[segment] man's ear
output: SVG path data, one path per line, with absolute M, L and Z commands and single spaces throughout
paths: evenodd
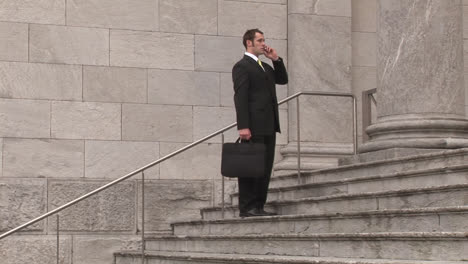
M 246 40 L 247 47 L 252 47 L 253 46 L 253 42 L 250 40 Z

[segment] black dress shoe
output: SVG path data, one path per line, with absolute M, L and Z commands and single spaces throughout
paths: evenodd
M 270 216 L 274 216 L 279 215 L 275 212 L 270 212 L 266 211 L 263 209 L 257 209 L 257 211 L 265 215 Z
M 255 208 L 245 212 L 240 212 L 239 216 L 242 217 L 253 217 L 264 216 L 268 216 L 268 215 L 264 210 L 263 212 L 260 210 Z

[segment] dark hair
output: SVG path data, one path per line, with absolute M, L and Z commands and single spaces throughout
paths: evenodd
M 246 49 L 247 49 L 247 40 L 249 40 L 253 42 L 255 38 L 256 33 L 259 33 L 263 35 L 264 33 L 257 28 L 253 29 L 250 29 L 246 31 L 243 37 L 243 44 Z

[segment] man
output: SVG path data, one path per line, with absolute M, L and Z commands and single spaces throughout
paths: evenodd
M 243 41 L 246 51 L 243 58 L 235 64 L 232 71 L 232 75 L 235 95 L 234 97 L 237 119 L 237 126 L 239 133 L 239 137 L 243 140 L 250 140 L 255 143 L 260 143 L 265 144 L 266 149 L 265 158 L 265 164 L 261 164 L 265 167 L 265 173 L 264 177 L 258 178 L 238 178 L 239 194 L 239 203 L 240 217 L 260 216 L 277 215 L 274 213 L 267 212 L 263 209 L 267 198 L 267 193 L 274 159 L 276 139 L 276 132 L 280 132 L 278 107 L 275 84 L 287 84 L 288 80 L 287 72 L 281 57 L 279 57 L 276 50 L 266 45 L 264 35 L 259 29 L 250 29 L 244 34 Z M 272 60 L 274 68 L 267 64 L 262 62 L 258 58 L 261 54 Z

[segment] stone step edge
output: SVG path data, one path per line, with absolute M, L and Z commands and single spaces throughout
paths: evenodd
M 167 236 L 163 235 L 159 236 L 149 236 L 145 238 L 145 242 L 152 241 L 169 241 L 203 240 L 268 240 L 272 239 L 298 241 L 299 240 L 308 241 L 313 240 L 321 241 L 340 240 L 365 241 L 374 240 L 397 241 L 454 241 L 468 241 L 468 232 L 376 232 L 374 233 L 336 233 L 304 234 L 257 234 L 235 235 L 200 235 L 196 236 L 174 235 Z
M 390 173 L 386 174 L 371 176 L 358 177 L 327 181 L 302 184 L 298 184 L 287 186 L 269 188 L 269 192 L 277 192 L 294 190 L 299 189 L 306 189 L 312 187 L 327 186 L 331 186 L 341 184 L 353 183 L 360 182 L 369 182 L 377 180 L 381 180 L 397 178 L 408 178 L 425 175 L 431 175 L 439 173 L 447 173 L 468 172 L 468 165 L 455 165 L 453 166 L 448 166 L 440 168 L 431 169 L 411 170 L 403 172 Z M 229 195 L 232 197 L 237 197 L 239 192 L 235 192 Z
M 228 254 L 210 253 L 166 251 L 145 251 L 145 258 L 153 258 L 194 261 L 220 262 L 235 263 L 239 263 L 240 260 L 243 263 L 268 263 L 291 264 L 464 264 L 467 262 L 461 261 L 430 261 L 408 260 L 369 259 L 318 257 L 290 256 L 274 255 L 261 255 L 239 254 Z M 121 251 L 114 253 L 114 256 L 118 256 L 127 257 L 125 256 L 137 257 L 141 256 L 141 251 Z
M 412 194 L 421 193 L 429 193 L 446 192 L 456 190 L 461 190 L 468 189 L 468 184 L 458 184 L 456 185 L 448 185 L 442 186 L 411 189 L 393 190 L 389 191 L 377 192 L 357 193 L 351 194 L 338 194 L 326 196 L 316 197 L 312 197 L 296 199 L 286 200 L 280 200 L 268 202 L 266 205 L 279 206 L 277 205 L 290 204 L 304 202 L 315 202 L 331 200 L 343 200 L 347 199 L 360 198 L 373 197 L 373 198 Z M 201 208 L 201 211 L 221 211 L 223 207 L 208 207 L 206 208 Z M 226 206 L 225 209 L 236 209 L 238 206 Z
M 310 175 L 319 174 L 325 172 L 338 172 L 352 169 L 368 167 L 385 164 L 390 164 L 406 162 L 420 160 L 429 160 L 433 158 L 444 157 L 458 156 L 468 154 L 468 148 L 460 148 L 462 149 L 440 151 L 423 154 L 400 157 L 384 160 L 366 162 L 355 164 L 346 165 L 334 167 L 305 172 L 305 174 Z M 272 180 L 280 180 L 286 178 L 297 177 L 297 171 L 289 174 L 285 174 L 280 176 L 272 177 Z
M 355 218 L 375 216 L 404 216 L 435 215 L 445 215 L 453 213 L 468 213 L 468 206 L 457 206 L 455 207 L 444 207 L 422 208 L 400 209 L 392 209 L 377 211 L 378 210 L 369 211 L 355 212 L 335 213 L 313 214 L 289 215 L 283 215 L 259 217 L 239 218 L 214 219 L 210 220 L 196 220 L 175 222 L 171 223 L 171 227 L 186 225 L 218 224 L 241 223 L 261 222 L 282 221 L 309 220 L 334 219 L 340 219 Z

